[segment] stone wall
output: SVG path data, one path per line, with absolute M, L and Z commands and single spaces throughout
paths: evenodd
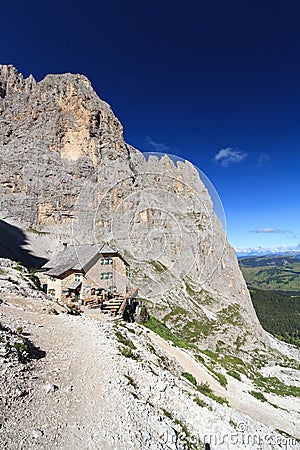
M 116 256 L 106 256 L 112 260 L 112 264 L 105 265 L 101 264 L 101 258 L 97 261 L 95 265 L 89 270 L 84 278 L 83 285 L 83 296 L 86 297 L 90 296 L 90 289 L 93 288 L 97 289 L 100 288 L 107 290 L 112 286 L 117 286 L 117 293 L 125 294 L 128 280 L 126 274 L 126 265 L 120 257 Z M 107 279 L 101 279 L 101 273 L 112 273 L 114 277 Z

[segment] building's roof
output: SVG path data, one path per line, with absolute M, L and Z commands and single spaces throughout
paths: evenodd
M 118 253 L 106 244 L 86 244 L 82 245 L 73 245 L 68 247 L 45 264 L 41 269 L 47 270 L 47 274 L 55 276 L 59 276 L 70 270 L 77 271 L 83 271 L 85 272 L 92 267 L 101 255 L 106 254 L 113 254 L 117 255 Z
M 115 254 L 118 253 L 107 244 L 104 244 L 101 248 L 101 254 Z
M 75 290 L 83 283 L 80 282 L 75 282 L 71 283 L 68 287 L 68 289 Z

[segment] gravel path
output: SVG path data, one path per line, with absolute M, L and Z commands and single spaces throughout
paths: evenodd
M 206 369 L 197 364 L 186 352 L 170 345 L 157 336 L 136 325 L 131 325 L 131 329 L 83 317 L 75 317 L 64 314 L 49 314 L 52 310 L 46 302 L 21 298 L 11 298 L 0 305 L 0 321 L 12 329 L 22 325 L 24 335 L 45 352 L 45 357 L 23 364 L 5 360 L 1 355 L 0 392 L 3 406 L 0 421 L 1 438 L 0 450 L 50 450 L 54 449 L 69 450 L 186 450 L 185 442 L 196 442 L 192 450 L 202 448 L 200 443 L 208 439 L 213 443 L 212 450 L 265 450 L 281 448 L 264 442 L 257 444 L 230 441 L 230 437 L 242 439 L 245 434 L 237 434 L 241 425 L 247 424 L 247 431 L 251 436 L 270 436 L 274 439 L 285 439 L 273 432 L 272 428 L 296 430 L 296 425 L 292 424 L 294 417 L 291 412 L 288 421 L 286 412 L 272 408 L 272 414 L 268 415 L 266 405 L 251 399 L 249 414 L 246 407 L 249 395 L 242 395 L 239 383 L 230 380 L 228 391 L 222 388 Z M 191 372 L 199 381 L 208 381 L 216 393 L 227 397 L 234 409 L 223 406 L 196 392 L 192 386 L 180 376 L 182 369 Z M 136 348 L 133 352 L 138 356 L 137 360 L 120 355 L 116 330 L 132 342 Z M 300 448 L 294 441 L 288 448 L 292 450 Z M 201 407 L 195 401 L 196 396 L 204 403 Z M 278 424 L 278 411 L 282 416 Z

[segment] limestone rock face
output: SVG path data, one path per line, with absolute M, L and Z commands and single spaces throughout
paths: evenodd
M 129 156 L 124 142 L 122 126 L 107 103 L 99 99 L 87 78 L 81 75 L 48 75 L 38 84 L 31 75 L 26 79 L 12 66 L 0 65 L 0 140 L 1 154 L 0 165 L 1 209 L 4 214 L 28 224 L 55 224 L 68 222 L 72 217 L 72 209 L 84 180 L 91 175 L 104 153 L 106 158 L 113 159 Z
M 65 243 L 92 243 L 105 241 L 120 251 L 132 266 L 133 284 L 139 288 L 140 296 L 154 313 L 169 326 L 189 339 L 211 348 L 229 346 L 237 351 L 259 348 L 267 338 L 256 317 L 246 285 L 239 269 L 234 251 L 229 245 L 209 194 L 196 169 L 188 162 L 174 163 L 169 157 L 145 159 L 141 153 L 124 142 L 122 126 L 108 104 L 98 98 L 87 78 L 81 75 L 49 75 L 37 83 L 32 76 L 25 80 L 13 66 L 0 66 L 0 181 L 1 219 L 23 228 L 39 257 L 49 257 Z

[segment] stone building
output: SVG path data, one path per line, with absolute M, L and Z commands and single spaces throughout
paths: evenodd
M 43 286 L 43 290 L 56 299 L 68 303 L 82 301 L 88 298 L 100 296 L 106 297 L 119 296 L 123 296 L 130 291 L 130 278 L 131 274 L 129 265 L 121 255 L 106 244 L 89 244 L 83 245 L 69 246 L 49 261 L 42 267 L 42 271 L 40 279 Z

